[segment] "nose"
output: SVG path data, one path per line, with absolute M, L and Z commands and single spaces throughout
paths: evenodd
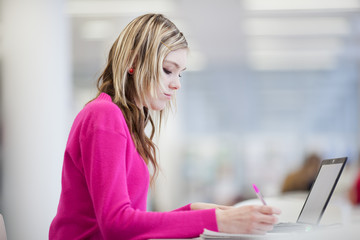
M 179 90 L 181 87 L 180 79 L 181 78 L 177 77 L 171 81 L 169 87 L 171 88 L 169 89 L 175 90 Z

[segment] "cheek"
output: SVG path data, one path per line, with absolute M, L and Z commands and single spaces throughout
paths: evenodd
M 160 79 L 159 84 L 157 87 L 158 95 L 161 93 L 166 92 L 166 91 L 168 87 L 169 81 L 168 77 L 166 77 L 168 78 L 164 77 Z
M 171 81 L 171 77 L 163 72 L 160 74 L 160 76 L 159 83 L 164 85 L 165 86 Z

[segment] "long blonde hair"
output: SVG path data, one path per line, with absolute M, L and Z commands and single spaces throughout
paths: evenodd
M 172 106 L 168 104 L 165 109 L 155 113 L 151 113 L 148 108 L 139 109 L 136 103 L 141 103 L 145 106 L 150 106 L 149 103 L 150 98 L 155 96 L 156 89 L 161 86 L 160 79 L 160 74 L 163 69 L 162 65 L 165 58 L 171 51 L 188 47 L 187 41 L 183 35 L 171 21 L 160 14 L 145 14 L 131 21 L 120 34 L 114 43 L 109 53 L 107 65 L 98 80 L 98 95 L 103 92 L 111 96 L 113 101 L 122 110 L 137 150 L 147 164 L 151 163 L 154 171 L 152 178 L 152 183 L 158 171 L 158 167 L 156 151 L 156 146 L 153 141 L 156 125 L 160 128 L 163 113 Z M 150 136 L 145 135 L 145 127 L 149 121 L 152 127 Z M 134 69 L 133 75 L 127 72 L 130 68 Z M 154 123 L 153 117 L 158 119 L 157 124 Z M 151 116 L 156 113 L 158 116 Z

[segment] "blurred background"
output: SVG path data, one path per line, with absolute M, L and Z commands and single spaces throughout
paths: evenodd
M 188 67 L 182 78 L 182 87 L 177 96 L 177 109 L 168 119 L 159 139 L 161 173 L 149 197 L 149 210 L 167 211 L 195 201 L 215 202 L 221 204 L 232 204 L 255 197 L 251 184 L 256 183 L 266 197 L 281 195 L 283 181 L 289 173 L 299 168 L 309 154 L 317 154 L 321 159 L 345 156 L 350 157 L 339 187 L 345 194 L 359 166 L 360 42 L 360 0 L 155 0 L 67 0 L 0 0 L 0 98 L 0 211 L 4 216 L 9 239 L 47 239 L 49 225 L 56 212 L 60 192 L 62 159 L 68 133 L 75 115 L 96 93 L 96 81 L 105 65 L 108 51 L 119 33 L 133 18 L 148 12 L 162 13 L 173 21 L 186 36 L 190 47 Z

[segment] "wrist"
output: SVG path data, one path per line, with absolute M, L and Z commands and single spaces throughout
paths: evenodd
M 191 203 L 190 206 L 190 210 L 198 210 L 203 209 L 203 206 L 202 208 L 201 203 L 197 202 L 193 203 Z
M 219 209 L 215 209 L 216 222 L 217 224 L 218 232 L 223 232 L 223 210 Z

